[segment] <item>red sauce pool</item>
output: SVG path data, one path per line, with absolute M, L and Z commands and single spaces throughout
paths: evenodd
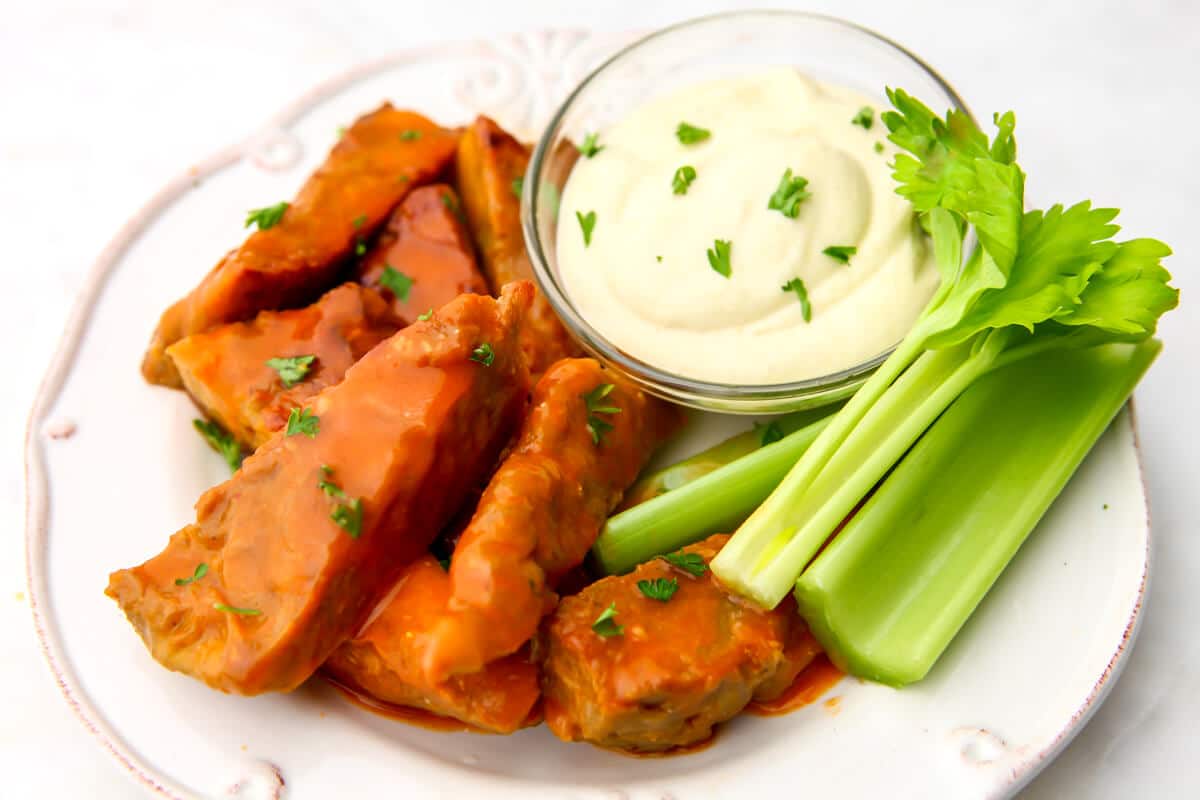
M 776 699 L 764 702 L 753 701 L 746 707 L 745 712 L 759 716 L 776 716 L 788 713 L 815 702 L 841 680 L 845 674 L 832 664 L 823 652 L 815 658 L 796 678 L 788 689 Z

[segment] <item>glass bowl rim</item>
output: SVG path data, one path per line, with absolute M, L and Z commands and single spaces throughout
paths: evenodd
M 536 283 L 558 316 L 586 349 L 617 366 L 622 372 L 675 401 L 698 407 L 711 407 L 696 398 L 751 404 L 790 399 L 799 400 L 826 390 L 830 403 L 861 382 L 890 356 L 899 342 L 873 357 L 843 370 L 802 380 L 770 384 L 733 384 L 689 378 L 657 367 L 619 349 L 577 312 L 551 270 L 535 220 L 541 188 L 538 179 L 553 144 L 553 134 L 581 94 L 610 67 L 641 48 L 680 31 L 726 19 L 785 18 L 827 24 L 875 41 L 894 51 L 926 75 L 947 95 L 953 106 L 978 125 L 976 119 L 958 92 L 940 73 L 905 46 L 865 26 L 830 14 L 784 9 L 730 10 L 691 18 L 654 31 L 622 47 L 589 72 L 561 102 L 539 136 L 524 177 L 520 209 L 521 227 Z M 769 409 L 757 407 L 748 410 L 766 413 Z

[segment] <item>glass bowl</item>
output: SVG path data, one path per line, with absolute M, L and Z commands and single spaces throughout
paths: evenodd
M 525 177 L 521 213 L 524 234 L 537 283 L 555 311 L 586 351 L 651 393 L 687 406 L 729 413 L 771 413 L 816 407 L 840 400 L 852 393 L 890 353 L 891 348 L 860 364 L 832 374 L 788 383 L 757 385 L 733 385 L 696 380 L 667 372 L 616 347 L 578 312 L 560 278 L 556 256 L 558 201 L 578 153 L 575 145 L 587 131 L 603 130 L 652 97 L 698 82 L 750 72 L 769 66 L 793 66 L 816 79 L 856 89 L 886 105 L 885 86 L 900 86 L 938 111 L 952 106 L 967 111 L 960 97 L 935 71 L 903 47 L 863 27 L 828 16 L 779 10 L 724 13 L 692 20 L 658 31 L 621 50 L 584 79 L 557 110 L 536 146 Z

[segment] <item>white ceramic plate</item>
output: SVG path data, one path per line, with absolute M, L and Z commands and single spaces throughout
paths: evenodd
M 183 394 L 145 385 L 136 367 L 160 310 L 194 285 L 225 248 L 241 240 L 243 211 L 289 196 L 332 144 L 337 128 L 386 97 L 448 123 L 466 122 L 478 110 L 529 136 L 561 96 L 619 41 L 570 31 L 406 53 L 358 69 L 305 96 L 250 139 L 189 170 L 154 198 L 100 257 L 32 412 L 28 442 L 28 578 L 38 632 L 63 695 L 98 740 L 147 790 L 164 797 L 218 796 L 275 797 L 283 789 L 290 800 L 339 797 L 470 798 L 764 798 L 806 793 L 838 798 L 999 797 L 1012 795 L 1064 746 L 1104 698 L 1131 644 L 1145 587 L 1149 533 L 1131 416 L 1121 414 L 969 624 L 925 683 L 899 691 L 846 678 L 830 692 L 837 704 L 816 704 L 784 718 L 738 718 L 708 750 L 684 757 L 640 761 L 555 739 L 543 726 L 508 737 L 437 733 L 390 722 L 351 706 L 318 680 L 288 696 L 226 697 L 156 665 L 114 604 L 102 595 L 109 570 L 139 562 L 159 550 L 170 533 L 192 518 L 192 504 L 202 490 L 226 477 L 224 464 L 190 429 L 194 411 Z M 747 423 L 712 417 L 675 449 L 678 456 Z

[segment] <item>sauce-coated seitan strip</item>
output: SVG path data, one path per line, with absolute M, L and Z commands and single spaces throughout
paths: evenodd
M 354 284 L 345 284 L 325 294 L 318 302 L 305 308 L 278 312 L 261 312 L 252 321 L 222 325 L 182 339 L 167 349 L 187 391 L 205 414 L 217 422 L 252 451 L 285 426 L 291 411 L 325 388 L 340 382 L 351 365 L 398 329 L 388 301 L 377 291 Z M 313 356 L 301 380 L 287 387 L 279 372 L 267 364 L 269 359 Z
M 532 637 L 543 614 L 552 608 L 555 598 L 551 589 L 557 579 L 582 562 L 608 515 L 654 451 L 683 422 L 680 409 L 646 395 L 591 359 L 562 360 L 546 372 L 535 388 L 532 405 L 515 446 L 491 480 L 472 519 L 456 545 L 451 564 L 452 591 L 445 614 L 432 629 L 423 666 L 430 681 L 440 681 L 457 674 L 476 672 L 489 662 L 513 652 Z
M 528 390 L 526 368 L 516 340 L 532 295 L 532 285 L 510 285 L 500 300 L 467 294 L 380 344 L 348 371 L 343 381 L 314 397 L 305 410 L 318 419 L 309 434 L 277 435 L 261 447 L 230 480 L 206 492 L 198 501 L 196 521 L 175 534 L 163 552 L 141 565 L 112 574 L 108 588 L 159 662 L 219 689 L 246 694 L 291 690 L 305 680 L 340 644 L 354 635 L 410 562 L 420 556 L 474 483 L 483 479 L 519 418 Z
M 349 126 L 320 168 L 309 178 L 276 225 L 252 233 L 243 244 L 226 255 L 188 295 L 174 304 L 163 313 L 142 363 L 142 373 L 148 382 L 179 388 L 180 379 L 164 350 L 181 338 L 221 324 L 249 319 L 259 311 L 297 307 L 310 302 L 335 283 L 344 258 L 354 252 L 384 220 L 411 187 L 427 182 L 445 169 L 453 157 L 459 134 L 443 129 L 417 113 L 395 109 L 388 103 Z
M 471 224 L 484 268 L 493 288 L 497 291 L 511 281 L 533 280 L 533 271 L 526 249 L 520 218 L 520 195 L 516 189 L 524 175 L 529 161 L 529 150 L 488 117 L 480 115 L 464 132 L 460 140 L 456 160 L 456 179 L 467 217 Z M 539 293 L 534 301 L 522 346 L 528 354 L 531 372 L 538 376 L 558 360 L 579 354 L 579 350 L 544 297 Z

